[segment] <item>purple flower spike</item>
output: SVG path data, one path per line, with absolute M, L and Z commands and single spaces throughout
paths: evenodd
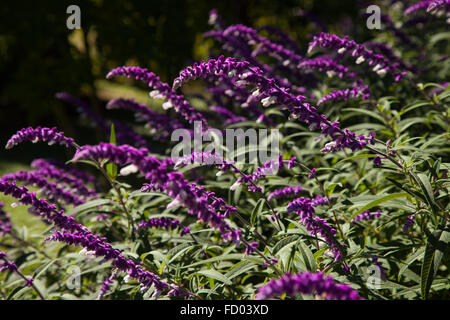
M 73 146 L 74 140 L 70 138 L 64 136 L 64 132 L 57 131 L 56 127 L 52 128 L 42 128 L 39 126 L 35 128 L 30 127 L 22 129 L 15 134 L 9 139 L 5 148 L 10 149 L 16 145 L 24 141 L 30 141 L 34 143 L 40 142 L 48 142 L 49 145 L 56 144 L 60 144 L 68 148 Z
M 12 272 L 17 270 L 18 269 L 16 264 L 13 262 L 8 260 L 5 252 L 1 251 L 0 252 L 0 261 L 2 261 L 2 263 L 0 263 L 0 272 L 8 271 Z
M 273 199 L 282 199 L 287 198 L 298 195 L 299 193 L 303 191 L 303 189 L 299 186 L 291 187 L 293 186 L 289 186 L 287 187 L 283 187 L 285 188 L 275 190 L 269 194 L 268 199 L 269 201 Z
M 46 178 L 39 174 L 39 171 L 33 171 L 29 172 L 25 171 L 19 171 L 19 172 L 7 174 L 1 178 L 5 181 L 23 181 L 30 184 L 34 185 L 42 189 L 44 193 L 53 201 L 57 200 L 61 200 L 68 204 L 79 205 L 85 203 L 86 201 L 76 194 L 66 190 L 62 188 L 57 184 L 49 181 Z
M 330 276 L 325 277 L 323 273 L 315 273 L 306 272 L 293 275 L 288 273 L 279 279 L 274 279 L 264 286 L 260 288 L 255 298 L 259 300 L 264 300 L 285 294 L 291 297 L 298 293 L 311 295 L 315 294 L 328 300 L 361 300 L 357 291 L 356 291 L 346 284 L 340 284 L 334 281 L 332 277 Z
M 3 210 L 4 205 L 0 200 L 0 236 L 3 237 L 7 234 L 11 232 L 12 226 L 10 219 L 10 215 L 4 211 Z
M 377 54 L 352 40 L 348 40 L 348 36 L 341 38 L 333 34 L 323 33 L 322 31 L 318 36 L 314 36 L 313 40 L 309 44 L 308 52 L 312 51 L 315 48 L 323 48 L 336 50 L 338 54 L 351 53 L 351 57 L 356 57 L 356 64 L 361 64 L 366 62 L 378 75 L 383 76 L 387 73 L 391 73 L 396 82 L 401 80 L 406 74 L 406 72 L 399 70 L 397 63 L 392 64 L 387 58 L 381 55 Z
M 335 61 L 327 58 L 319 57 L 319 58 L 304 60 L 298 64 L 298 68 L 301 70 L 307 70 L 305 71 L 316 70 L 322 72 L 326 72 L 329 77 L 336 75 L 340 78 L 345 78 L 349 80 L 355 79 L 356 75 L 354 72 L 350 72 L 348 68 L 344 66 L 339 64 Z
M 365 220 L 366 221 L 371 220 L 375 218 L 379 218 L 381 215 L 381 214 L 380 210 L 379 210 L 375 212 L 371 212 L 368 210 L 366 210 L 352 219 L 351 221 L 353 222 Z
M 201 121 L 203 126 L 207 127 L 207 123 L 203 116 L 191 106 L 187 100 L 186 101 L 182 95 L 177 95 L 176 91 L 171 88 L 168 84 L 160 81 L 160 78 L 153 73 L 144 68 L 136 67 L 119 67 L 110 71 L 107 75 L 107 79 L 119 76 L 124 76 L 145 82 L 153 89 L 150 93 L 150 96 L 155 99 L 163 99 L 168 100 L 162 105 L 165 110 L 173 107 L 175 111 L 185 118 L 190 123 L 194 123 L 194 121 Z
M 415 222 L 414 220 L 417 214 L 418 213 L 415 213 L 411 215 L 406 218 L 407 220 L 407 221 L 403 227 L 403 231 L 406 232 L 415 224 Z
M 367 85 L 357 85 L 353 87 L 342 90 L 334 91 L 322 97 L 317 103 L 318 107 L 319 106 L 327 102 L 334 101 L 332 102 L 341 100 L 346 101 L 360 97 L 362 100 L 366 100 L 370 97 L 369 88 Z
M 136 102 L 131 99 L 116 99 L 109 101 L 106 107 L 108 109 L 126 109 L 131 111 L 135 113 L 137 121 L 144 122 L 146 123 L 146 128 L 150 129 L 150 133 L 155 135 L 158 140 L 165 141 L 171 134 L 175 130 L 179 128 L 184 128 L 183 124 L 177 120 L 160 113 L 153 111 L 146 106 L 142 104 Z
M 412 14 L 418 11 L 422 11 L 426 10 L 428 13 L 436 11 L 442 7 L 450 5 L 450 0 L 424 0 L 426 1 L 421 1 L 411 5 L 404 10 L 403 16 L 407 16 Z

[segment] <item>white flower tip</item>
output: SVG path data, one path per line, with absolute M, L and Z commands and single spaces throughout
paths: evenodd
M 162 104 L 162 108 L 165 110 L 167 110 L 173 107 L 173 104 L 169 101 L 166 102 Z
M 120 172 L 121 175 L 124 176 L 130 175 L 130 174 L 138 172 L 138 167 L 135 165 L 133 164 L 131 164 L 121 169 Z
M 230 188 L 231 192 L 232 191 L 236 190 L 240 185 L 240 182 L 236 181 Z
M 167 206 L 167 209 L 172 209 L 180 205 L 180 201 L 178 199 L 174 199 L 174 200 L 170 202 Z

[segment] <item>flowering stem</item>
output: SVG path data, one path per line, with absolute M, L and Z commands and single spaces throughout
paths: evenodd
M 118 195 L 119 201 L 127 217 L 128 223 L 128 232 L 133 240 L 134 238 L 134 232 L 135 228 L 133 220 L 123 200 L 123 198 L 120 192 L 105 170 L 101 165 L 98 160 L 91 157 L 91 159 L 104 176 L 108 182 L 112 187 Z M 77 149 L 81 148 L 79 145 L 74 142 L 73 141 L 73 146 Z M 131 229 L 130 231 L 130 227 L 131 225 Z
M 45 298 L 43 296 L 33 283 L 31 281 L 30 285 L 34 290 L 37 294 L 41 300 L 45 300 Z M 24 275 L 17 269 L 15 269 L 14 272 L 18 275 L 24 280 L 28 283 L 28 280 L 25 275 Z M 2 258 L 3 261 L 8 262 L 8 260 L 4 258 Z
M 314 174 L 314 178 L 315 180 L 318 184 L 321 191 L 325 197 L 328 205 L 330 208 L 333 214 L 334 219 L 337 226 L 342 239 L 344 239 L 344 234 L 342 230 L 335 211 L 332 207 L 329 197 L 327 195 L 323 185 L 315 175 Z M 311 169 L 297 160 L 295 162 L 300 166 L 306 170 L 311 173 L 312 171 Z
M 261 192 L 261 194 L 263 198 L 275 217 L 278 226 L 280 231 L 282 229 L 280 224 L 278 216 L 270 204 L 268 200 L 265 195 Z M 245 174 L 235 166 L 233 165 L 231 165 L 232 168 L 238 172 L 241 176 L 245 177 Z M 256 189 L 257 185 L 254 182 L 250 180 L 250 182 Z

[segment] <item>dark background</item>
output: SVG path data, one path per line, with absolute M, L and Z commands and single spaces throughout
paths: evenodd
M 350 29 L 354 33 L 357 23 L 365 24 L 365 20 L 356 18 L 361 6 L 357 1 L 328 0 L 312 1 L 222 1 L 218 2 L 201 0 L 171 1 L 154 0 L 144 1 L 95 0 L 77 1 L 56 1 L 9 1 L 2 3 L 0 11 L 0 145 L 5 145 L 10 136 L 22 127 L 31 126 L 56 126 L 78 141 L 84 142 L 84 130 L 80 127 L 77 111 L 55 98 L 55 92 L 65 91 L 88 102 L 98 112 L 105 114 L 104 105 L 111 92 L 104 77 L 110 69 L 123 65 L 137 65 L 148 68 L 160 76 L 162 80 L 171 83 L 181 69 L 194 61 L 206 58 L 211 47 L 220 47 L 211 39 L 203 39 L 202 34 L 212 28 L 208 24 L 208 11 L 217 8 L 227 24 L 241 23 L 250 26 L 273 25 L 286 31 L 299 42 L 301 49 L 306 48 L 310 35 L 326 28 L 342 34 Z M 61 152 L 61 150 L 35 145 L 27 144 L 6 152 L 1 147 L 0 156 L 2 160 L 14 159 L 26 163 L 36 156 L 36 151 L 45 147 L 45 152 Z M 73 3 L 81 8 L 81 30 L 75 31 L 67 29 L 66 21 L 69 16 L 65 9 Z M 305 10 L 311 14 L 306 18 L 299 10 Z

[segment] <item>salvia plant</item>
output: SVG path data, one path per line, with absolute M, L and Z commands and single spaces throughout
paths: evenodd
M 105 139 L 95 144 L 83 144 L 56 128 L 32 127 L 20 129 L 7 140 L 6 149 L 25 148 L 28 142 L 66 147 L 70 159 L 35 159 L 28 169 L 1 176 L 0 191 L 13 207 L 26 206 L 31 217 L 42 220 L 43 228 L 37 233 L 13 222 L 10 206 L 0 202 L 0 296 L 5 299 L 409 299 L 449 299 L 450 185 L 448 174 L 450 168 L 449 53 L 447 22 L 450 6 L 448 0 L 418 1 L 386 1 L 381 20 L 385 28 L 361 40 L 360 35 L 333 34 L 316 18 L 303 13 L 317 27 L 309 43 L 297 44 L 290 35 L 272 26 L 228 25 L 214 9 L 208 19 L 211 29 L 203 35 L 215 43 L 206 59 L 186 67 L 171 83 L 165 83 L 147 67 L 119 66 L 105 75 L 110 82 L 128 78 L 146 88 L 151 98 L 160 102 L 163 109 L 153 109 L 132 99 L 118 98 L 105 103 L 105 110 L 121 109 L 135 115 L 135 123 L 106 119 L 82 100 L 62 91 L 55 96 L 78 110 L 82 117 L 103 133 Z M 178 140 L 171 139 L 178 130 L 205 138 L 212 128 L 217 135 L 233 130 L 278 130 L 277 156 L 259 162 L 237 161 L 228 154 L 211 152 L 203 139 L 199 148 L 174 158 L 171 153 Z M 235 154 L 247 153 L 255 145 L 243 145 Z M 188 90 L 196 80 L 202 90 Z M 256 149 L 267 149 L 269 144 L 265 139 Z M 222 140 L 219 147 L 229 148 Z

